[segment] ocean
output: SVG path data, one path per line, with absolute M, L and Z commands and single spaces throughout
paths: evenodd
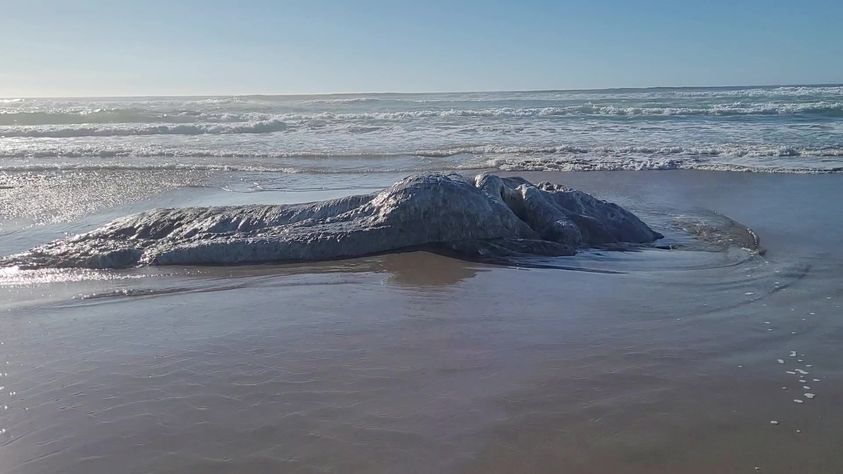
M 843 85 L 813 86 L 623 89 L 573 91 L 282 96 L 108 98 L 98 99 L 0 99 L 0 170 L 67 168 L 132 168 L 145 169 L 192 168 L 322 173 L 484 169 L 517 170 L 606 170 L 693 169 L 814 173 L 840 171 L 843 158 Z
M 300 203 L 373 192 L 416 172 L 494 173 L 565 185 L 622 205 L 665 236 L 662 245 L 613 250 L 581 248 L 576 256 L 549 258 L 538 265 L 494 265 L 417 251 L 324 262 L 228 266 L 155 266 L 119 269 L 0 268 L 0 474 L 75 473 L 513 473 L 843 473 L 843 409 L 843 247 L 843 85 L 479 93 L 81 99 L 8 99 L 0 101 L 0 257 L 97 228 L 114 219 L 155 208 Z M 760 238 L 760 246 L 746 244 L 746 234 Z

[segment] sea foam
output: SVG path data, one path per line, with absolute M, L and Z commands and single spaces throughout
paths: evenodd
M 621 89 L 578 91 L 492 92 L 433 94 L 352 94 L 317 96 L 277 96 L 66 99 L 17 99 L 0 101 L 0 171 L 42 168 L 89 167 L 198 166 L 216 169 L 281 169 L 301 172 L 368 172 L 382 170 L 411 171 L 495 168 L 505 170 L 644 170 L 689 169 L 814 173 L 837 172 L 843 164 L 843 86 Z

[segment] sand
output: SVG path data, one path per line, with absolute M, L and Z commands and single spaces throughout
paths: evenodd
M 667 172 L 521 173 L 531 181 L 549 180 L 582 189 L 630 208 L 684 248 L 620 253 L 595 250 L 554 262 L 561 268 L 500 267 L 464 262 L 425 253 L 407 253 L 317 264 L 244 267 L 154 268 L 113 272 L 3 272 L 0 285 L 0 473 L 281 472 L 634 473 L 829 472 L 843 471 L 843 411 L 836 402 L 843 394 L 841 251 L 843 176 Z M 296 176 L 259 192 L 244 192 L 242 176 L 220 174 L 136 196 L 131 201 L 93 206 L 87 212 L 22 222 L 19 215 L 4 217 L 0 249 L 25 248 L 67 230 L 87 229 L 126 211 L 160 205 L 306 201 L 354 193 L 391 182 L 396 177 L 387 173 L 358 179 Z M 672 226 L 676 216 L 720 213 L 754 229 L 766 252 L 760 256 L 734 247 L 694 247 Z M 810 392 L 797 380 L 812 380 Z

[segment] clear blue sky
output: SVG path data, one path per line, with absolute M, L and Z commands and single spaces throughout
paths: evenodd
M 642 0 L 476 1 L 402 0 L 203 1 L 153 0 L 119 1 L 103 0 L 3 0 L 0 17 L 0 97 L 343 92 L 507 90 L 699 85 L 744 85 L 843 82 L 843 1 L 839 0 Z

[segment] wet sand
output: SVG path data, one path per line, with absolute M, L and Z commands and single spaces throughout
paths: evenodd
M 673 223 L 676 216 L 721 213 L 756 230 L 766 251 L 762 256 L 736 248 L 648 249 L 636 252 L 591 251 L 553 262 L 569 269 L 500 267 L 464 262 L 425 253 L 407 253 L 317 264 L 214 268 L 158 268 L 112 272 L 8 272 L 0 276 L 0 387 L 0 473 L 219 472 L 506 472 L 639 473 L 840 472 L 843 468 L 839 442 L 843 437 L 843 364 L 839 349 L 843 340 L 843 252 L 838 244 L 843 233 L 843 177 L 836 175 L 782 175 L 667 171 L 663 172 L 519 173 L 532 181 L 548 180 L 575 187 L 626 206 L 673 239 L 682 239 Z M 23 224 L 5 214 L 0 249 L 22 249 L 69 228 L 78 232 L 128 210 L 164 205 L 302 201 L 360 192 L 392 182 L 396 176 L 238 176 L 221 174 L 187 179 L 178 186 L 116 205 L 91 206 L 90 211 Z

